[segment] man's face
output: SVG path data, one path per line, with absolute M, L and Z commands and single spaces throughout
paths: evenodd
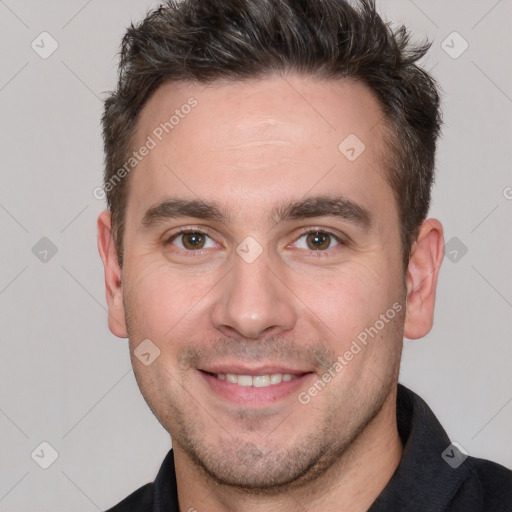
M 131 174 L 124 236 L 123 299 L 134 372 L 142 392 L 152 410 L 172 436 L 174 448 L 221 482 L 244 487 L 262 488 L 308 479 L 330 465 L 389 403 L 397 378 L 403 333 L 404 291 L 398 213 L 393 193 L 385 178 L 382 112 L 376 99 L 362 84 L 291 76 L 209 86 L 186 83 L 163 85 L 145 106 L 137 124 L 134 151 L 147 143 L 149 135 L 156 143 Z M 155 210 L 156 206 L 171 199 L 215 203 L 219 211 L 169 216 L 173 205 Z M 150 340 L 161 354 L 147 366 L 132 354 L 143 340 Z M 322 198 L 342 198 L 338 208 L 322 208 Z M 177 111 L 169 134 L 156 129 Z M 285 206 L 306 201 L 301 213 Z M 198 104 L 184 109 L 193 97 Z

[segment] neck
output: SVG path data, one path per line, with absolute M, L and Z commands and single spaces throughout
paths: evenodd
M 279 494 L 267 495 L 254 495 L 214 482 L 195 467 L 179 445 L 173 445 L 178 493 L 181 512 L 195 511 L 224 512 L 239 510 L 246 512 L 276 512 L 287 511 L 299 508 L 313 512 L 317 512 L 334 509 L 345 512 L 364 512 L 368 509 L 390 480 L 400 461 L 403 450 L 396 423 L 396 387 L 379 413 L 366 427 L 337 461 L 319 478 L 302 486 Z

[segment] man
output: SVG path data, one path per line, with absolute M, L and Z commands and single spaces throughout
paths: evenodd
M 128 337 L 134 373 L 147 404 L 172 437 L 173 446 L 153 483 L 144 486 L 110 510 L 115 511 L 403 511 L 512 511 L 512 473 L 500 465 L 467 456 L 451 442 L 422 398 L 397 383 L 403 338 L 422 338 L 432 327 L 437 278 L 443 255 L 443 225 L 427 217 L 440 123 L 439 102 L 435 81 L 415 64 L 429 46 L 410 47 L 405 27 L 393 33 L 368 0 L 354 7 L 341 0 L 185 0 L 164 5 L 124 35 L 118 88 L 106 101 L 103 123 L 106 156 L 105 187 L 109 209 L 98 218 L 98 243 L 105 270 L 110 330 L 119 337 Z

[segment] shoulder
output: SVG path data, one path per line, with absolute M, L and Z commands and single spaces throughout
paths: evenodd
M 155 504 L 162 509 L 168 510 L 170 512 L 179 510 L 174 462 L 173 450 L 170 449 L 163 462 L 154 481 L 141 487 L 106 512 L 145 512 L 153 510 Z
M 154 483 L 148 483 L 131 494 L 116 505 L 105 512 L 146 512 L 147 510 L 151 510 L 153 503 L 153 493 Z
M 463 510 L 475 510 L 489 512 L 510 512 L 512 509 L 512 471 L 501 465 L 491 461 L 472 457 L 468 457 L 465 463 L 468 472 L 468 476 L 462 483 L 452 502 L 454 511 Z

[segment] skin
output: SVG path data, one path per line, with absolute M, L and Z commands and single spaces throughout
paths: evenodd
M 396 388 L 403 339 L 424 337 L 432 327 L 437 279 L 443 256 L 443 231 L 440 222 L 431 218 L 422 224 L 405 276 L 402 269 L 398 209 L 383 168 L 383 118 L 379 102 L 367 87 L 358 83 L 291 75 L 232 83 L 218 82 L 207 87 L 193 83 L 165 84 L 146 104 L 139 118 L 133 148 L 141 147 L 155 128 L 193 95 L 198 104 L 131 172 L 125 228 L 123 268 L 119 268 L 108 210 L 101 213 L 98 220 L 98 246 L 104 265 L 110 329 L 116 336 L 129 338 L 133 367 L 140 389 L 154 414 L 172 436 L 181 510 L 236 511 L 327 510 L 366 511 L 388 482 L 400 461 L 403 448 L 396 427 Z M 219 364 L 254 368 L 276 364 L 307 372 L 297 389 L 275 401 L 248 399 L 241 403 L 219 395 L 199 370 Z M 277 205 L 319 194 L 341 194 L 370 211 L 374 224 L 368 231 L 346 219 L 324 216 L 275 223 L 268 214 Z M 183 217 L 166 219 L 148 228 L 140 224 L 146 211 L 170 196 L 219 202 L 230 215 L 229 222 Z M 298 400 L 299 392 L 307 391 L 350 347 L 353 340 L 396 303 L 404 307 L 305 405 Z M 203 249 L 191 249 L 182 236 L 165 243 L 179 228 L 209 229 Z M 349 161 L 337 147 L 350 134 L 356 134 L 367 148 L 355 161 Z M 146 367 L 134 355 L 135 348 L 147 338 L 158 347 L 161 355 Z M 248 235 L 255 239 L 264 252 L 249 264 L 235 250 Z M 318 251 L 304 232 L 309 227 L 344 238 L 344 245 L 328 237 L 325 249 Z

